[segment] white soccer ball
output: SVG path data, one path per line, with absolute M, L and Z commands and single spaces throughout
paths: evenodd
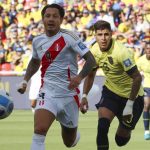
M 64 5 L 64 0 L 48 0 L 48 2 L 47 0 L 48 4 L 57 4 L 63 7 Z
M 0 89 L 0 119 L 3 119 L 7 117 L 12 113 L 14 106 L 14 104 L 9 95 L 5 90 Z

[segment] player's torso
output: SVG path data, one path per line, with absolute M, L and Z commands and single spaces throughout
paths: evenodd
M 114 83 L 118 84 L 118 79 L 120 80 L 125 78 L 129 78 L 125 72 L 125 71 L 119 59 L 118 59 L 120 56 L 119 57 L 120 49 L 116 46 L 109 51 L 107 52 L 100 52 L 99 47 L 95 46 L 98 48 L 96 50 L 94 47 L 95 51 L 94 53 L 93 53 L 96 59 L 96 61 L 97 63 L 100 69 L 101 67 L 105 75 L 108 80 L 113 80 Z
M 122 64 L 124 63 L 121 63 L 125 60 L 121 60 L 122 47 L 118 47 L 121 45 L 115 44 L 114 44 L 112 48 L 107 52 L 99 52 L 96 50 L 97 51 L 94 55 L 96 59 L 96 61 L 100 68 L 102 68 L 102 69 L 104 73 L 106 78 L 105 85 L 111 90 L 115 93 L 123 97 L 128 97 L 131 90 L 132 80 L 127 74 Z M 127 61 L 126 63 L 128 63 Z
M 43 34 L 36 39 L 34 44 L 38 56 L 41 61 L 41 69 L 42 83 L 42 87 L 50 90 L 53 95 L 59 95 L 60 92 L 62 97 L 62 93 L 66 94 L 67 95 L 69 91 L 67 88 L 69 81 L 70 76 L 76 75 L 77 73 L 77 53 L 70 48 L 69 42 L 63 33 L 61 33 L 61 32 L 56 35 L 52 37 L 48 37 Z M 73 91 L 71 95 L 75 95 Z

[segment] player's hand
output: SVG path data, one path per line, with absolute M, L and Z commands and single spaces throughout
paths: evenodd
M 26 91 L 27 85 L 27 81 L 23 80 L 19 85 L 17 91 L 22 94 Z
M 123 115 L 122 113 L 123 117 L 122 120 L 124 124 L 130 124 L 132 122 L 133 116 L 133 112 L 132 114 L 133 110 L 133 105 L 134 101 L 130 100 L 128 100 L 125 107 L 123 111 Z
M 88 105 L 88 101 L 86 96 L 83 96 L 80 104 L 80 110 L 83 114 L 86 113 L 89 107 Z
M 70 90 L 73 90 L 78 87 L 81 82 L 81 80 L 82 80 L 80 76 L 77 76 L 70 78 L 69 82 L 70 80 L 70 82 L 68 86 L 69 91 Z

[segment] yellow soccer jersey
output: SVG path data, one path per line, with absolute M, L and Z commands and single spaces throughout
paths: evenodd
M 133 52 L 123 46 L 120 42 L 116 41 L 113 40 L 112 46 L 109 51 L 105 52 L 98 51 L 97 48 L 99 48 L 97 43 L 95 43 L 92 47 L 91 51 L 93 54 L 96 60 L 97 64 L 103 71 L 106 77 L 105 86 L 113 92 L 117 94 L 122 97 L 129 98 L 130 92 L 131 92 L 132 80 L 128 75 L 126 72 L 127 71 L 128 71 L 133 67 L 135 66 L 134 56 Z M 144 92 L 142 86 L 138 94 L 142 96 Z
M 146 59 L 146 55 L 144 55 L 140 57 L 137 62 L 137 65 L 139 69 L 143 74 L 144 75 L 144 79 L 143 86 L 146 88 L 150 88 L 150 60 L 148 60 Z

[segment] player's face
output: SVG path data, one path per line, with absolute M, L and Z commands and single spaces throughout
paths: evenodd
M 148 44 L 145 49 L 145 53 L 148 60 L 150 60 L 150 44 Z
M 59 10 L 55 8 L 47 8 L 43 17 L 43 21 L 45 28 L 46 33 L 48 36 L 52 36 L 56 34 L 57 34 L 60 29 L 60 26 L 62 22 L 63 18 L 62 19 L 59 13 Z
M 95 35 L 96 37 L 96 39 L 100 47 L 101 51 L 105 51 L 109 50 L 109 48 L 111 43 L 112 37 L 112 32 L 107 29 L 102 29 L 104 30 L 97 30 Z

